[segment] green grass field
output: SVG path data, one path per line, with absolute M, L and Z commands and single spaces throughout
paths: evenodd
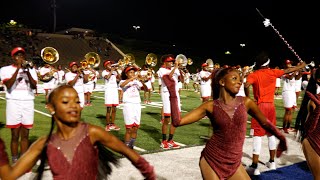
M 152 105 L 143 105 L 141 120 L 141 126 L 138 132 L 138 136 L 135 145 L 136 146 L 145 150 L 144 152 L 138 151 L 140 153 L 151 153 L 163 150 L 159 147 L 161 140 L 161 126 L 160 122 L 161 116 L 160 114 L 161 110 L 161 99 L 159 93 L 153 93 L 151 97 Z M 187 145 L 184 147 L 202 145 L 206 142 L 205 140 L 199 136 L 208 136 L 209 130 L 209 119 L 203 119 L 195 123 L 177 128 L 174 137 L 174 141 Z M 30 130 L 30 141 L 32 142 L 41 136 L 46 135 L 49 131 L 51 119 L 48 111 L 45 107 L 45 99 L 44 94 L 39 94 L 35 100 L 35 115 L 34 126 L 32 130 Z M 104 92 L 94 92 L 92 96 L 92 102 L 93 106 L 85 107 L 82 113 L 82 120 L 86 122 L 100 126 L 105 128 L 106 124 L 105 115 L 106 113 L 106 109 L 104 105 Z M 191 90 L 182 90 L 181 94 L 182 108 L 182 115 L 183 115 L 192 110 L 201 104 L 200 94 L 193 91 L 192 82 L 188 85 Z M 123 140 L 125 129 L 123 117 L 122 113 L 122 109 L 117 109 L 116 124 L 122 129 L 119 131 L 112 131 L 110 132 L 120 139 Z M 277 125 L 281 127 L 284 113 L 283 105 L 281 99 L 276 99 L 275 103 L 277 114 Z M 5 124 L 5 113 L 6 101 L 4 100 L 5 94 L 1 92 L 0 97 L 0 122 Z M 1 128 L 0 135 L 6 143 L 8 153 L 10 154 L 9 148 L 11 135 L 10 134 L 10 130 L 6 128 Z M 247 134 L 249 135 L 250 125 L 248 122 Z M 295 112 L 292 126 L 294 124 L 297 112 Z M 158 85 L 156 80 L 155 86 L 156 92 L 158 89 Z M 97 84 L 103 84 L 100 79 Z M 142 101 L 143 99 L 143 92 L 141 92 Z M 300 104 L 301 100 L 300 98 L 298 104 Z M 301 93 L 301 97 L 303 97 L 303 93 Z M 248 120 L 250 121 L 250 116 Z

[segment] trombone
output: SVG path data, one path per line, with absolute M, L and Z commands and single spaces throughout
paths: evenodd
M 125 54 L 125 55 L 123 59 L 119 59 L 117 63 L 111 65 L 111 67 L 123 67 L 129 65 L 134 65 L 135 63 L 135 58 L 133 54 L 129 53 Z

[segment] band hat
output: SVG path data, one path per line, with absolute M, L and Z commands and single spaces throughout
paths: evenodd
M 175 58 L 174 58 L 170 56 L 168 57 L 163 61 L 166 62 L 171 62 L 175 61 Z
M 25 54 L 25 50 L 21 47 L 18 47 L 14 48 L 11 52 L 11 56 L 13 57 L 16 53 L 21 52 L 24 54 Z
M 285 60 L 286 65 L 287 64 L 291 64 L 291 62 L 288 58 L 287 60 Z
M 201 66 L 201 67 L 205 67 L 209 65 L 207 63 L 203 63 Z
M 124 73 L 126 73 L 131 70 L 137 71 L 139 69 L 133 66 L 129 66 L 127 67 L 126 67 L 124 71 L 126 72 Z
M 268 59 L 268 61 L 261 65 L 263 67 L 268 66 L 270 62 L 270 59 Z
M 73 65 L 77 65 L 78 66 L 77 62 L 73 61 L 75 62 L 71 62 L 69 65 L 70 69 Z
M 108 60 L 104 62 L 103 65 L 104 67 L 109 64 L 111 64 L 113 63 L 109 60 Z

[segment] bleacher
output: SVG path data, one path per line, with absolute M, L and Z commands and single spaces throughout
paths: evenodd
M 85 59 L 84 57 L 86 53 L 90 52 L 94 52 L 98 53 L 102 62 L 107 59 L 116 61 L 123 56 L 116 50 L 102 37 L 87 36 L 83 35 L 81 31 L 79 33 L 73 32 L 69 34 L 54 34 L 39 32 L 35 32 L 29 29 L 14 29 L 12 30 L 2 30 L 0 34 L 0 50 L 1 54 L 0 61 L 0 67 L 11 64 L 12 62 L 10 55 L 10 51 L 15 47 L 20 46 L 26 49 L 27 60 L 32 60 L 38 67 L 44 64 L 41 58 L 40 53 L 42 48 L 47 47 L 54 47 L 58 51 L 59 55 L 59 61 L 53 65 L 61 65 L 64 67 L 68 67 L 68 65 L 71 61 L 75 61 L 79 62 Z M 101 62 L 98 69 L 104 69 Z M 80 28 L 75 28 L 78 30 Z

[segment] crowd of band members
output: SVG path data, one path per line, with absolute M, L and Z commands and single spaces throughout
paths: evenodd
M 27 111 L 23 115 L 25 122 L 14 123 L 6 122 L 8 128 L 11 128 L 11 147 L 12 161 L 15 162 L 21 154 L 25 152 L 28 147 L 28 134 L 33 125 L 34 109 L 34 96 L 38 94 L 36 84 L 42 81 L 45 95 L 45 101 L 47 104 L 49 93 L 56 87 L 62 84 L 68 84 L 74 87 L 78 94 L 81 107 L 91 106 L 91 96 L 96 86 L 98 77 L 104 79 L 105 100 L 106 112 L 106 131 L 119 131 L 120 127 L 115 124 L 117 106 L 123 102 L 124 92 L 128 87 L 120 86 L 124 73 L 127 78 L 141 82 L 137 88 L 138 91 L 143 89 L 144 93 L 143 98 L 143 102 L 147 104 L 151 103 L 151 94 L 156 91 L 154 85 L 156 77 L 158 78 L 159 90 L 163 105 L 161 112 L 162 118 L 162 140 L 159 146 L 164 149 L 177 148 L 181 147 L 172 140 L 175 132 L 175 127 L 170 124 L 171 113 L 169 95 L 168 91 L 162 79 L 163 75 L 170 75 L 176 82 L 177 92 L 180 96 L 182 87 L 187 90 L 190 90 L 189 85 L 191 78 L 193 81 L 193 87 L 196 92 L 200 92 L 202 103 L 206 102 L 212 98 L 211 80 L 216 70 L 220 68 L 219 63 L 211 67 L 206 63 L 201 63 L 201 70 L 197 69 L 197 72 L 193 75 L 185 68 L 181 68 L 179 63 L 175 62 L 175 55 L 168 54 L 161 57 L 162 64 L 156 73 L 153 68 L 143 64 L 142 69 L 135 64 L 133 69 L 137 76 L 131 77 L 125 73 L 129 73 L 128 66 L 124 67 L 117 66 L 115 61 L 107 60 L 103 62 L 104 69 L 100 75 L 98 71 L 89 67 L 81 67 L 78 62 L 74 61 L 69 63 L 69 67 L 64 70 L 60 64 L 55 69 L 54 65 L 46 64 L 40 68 L 33 67 L 29 65 L 23 67 L 23 56 L 24 50 L 14 48 L 11 53 L 16 60 L 13 66 L 9 66 L 1 69 L 1 80 L 9 80 L 14 75 L 19 82 L 16 86 L 22 89 L 15 89 L 17 95 L 7 94 L 7 104 L 12 109 L 21 109 L 18 104 L 23 104 L 27 107 Z M 307 84 L 310 77 L 310 70 L 301 68 L 297 70 L 289 73 L 285 73 L 277 78 L 277 82 L 275 85 L 275 97 L 279 96 L 278 88 L 280 88 L 279 81 L 282 81 L 282 93 L 283 103 L 285 111 L 283 119 L 283 132 L 297 131 L 291 127 L 294 111 L 299 109 L 298 100 L 301 90 L 305 90 Z M 141 110 L 136 112 L 140 115 L 134 124 L 126 124 L 126 129 L 131 138 L 126 138 L 125 144 L 133 148 L 137 130 L 140 126 Z M 241 74 L 242 85 L 237 96 L 246 96 L 245 87 L 246 79 L 249 74 L 255 72 L 246 66 L 242 67 L 238 65 L 233 67 Z M 7 119 L 18 116 L 18 113 L 12 113 L 7 107 Z M 284 60 L 285 68 L 292 67 L 293 62 L 289 60 Z M 20 155 L 18 151 L 19 139 L 19 135 L 22 135 Z M 14 83 L 7 81 L 5 85 L 10 89 Z M 16 73 L 14 67 L 18 67 L 21 69 Z M 130 134 L 136 126 L 135 135 Z M 140 101 L 136 101 L 139 105 L 137 109 L 141 108 Z M 29 103 L 24 103 L 27 99 Z M 25 118 L 26 114 L 30 117 Z M 223 68 L 229 67 L 224 65 Z

